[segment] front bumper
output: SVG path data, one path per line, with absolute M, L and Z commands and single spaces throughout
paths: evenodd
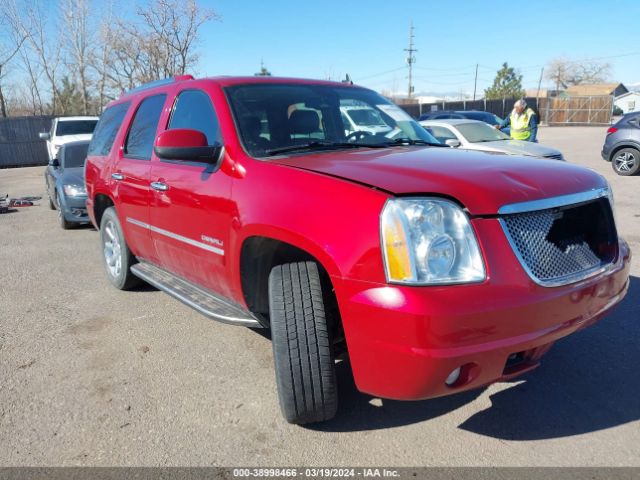
M 379 397 L 406 400 L 417 400 L 455 393 L 511 378 L 537 367 L 541 358 L 557 340 L 597 321 L 624 297 L 629 287 L 629 267 L 631 254 L 627 244 L 621 239 L 618 261 L 607 272 L 580 282 L 560 287 L 549 288 L 538 286 L 521 270 L 512 254 L 488 259 L 488 265 L 499 265 L 482 284 L 435 287 L 413 287 L 375 284 L 354 280 L 334 279 L 355 382 L 359 390 Z M 449 387 L 445 381 L 451 372 L 462 366 L 459 380 Z
M 64 218 L 69 222 L 86 223 L 91 221 L 88 215 L 86 203 L 87 201 L 87 197 L 73 197 L 65 195 L 60 206 Z

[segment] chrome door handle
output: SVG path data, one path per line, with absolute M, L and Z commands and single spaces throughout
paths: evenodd
M 165 183 L 156 181 L 157 182 L 151 182 L 150 186 L 155 190 L 160 191 L 167 191 L 169 188 L 170 187 L 166 184 Z
M 112 173 L 111 175 L 112 179 L 119 181 L 123 180 L 124 179 L 124 175 L 119 173 Z

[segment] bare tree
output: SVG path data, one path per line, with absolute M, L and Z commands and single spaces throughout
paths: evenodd
M 143 39 L 148 53 L 148 64 L 153 72 L 158 77 L 184 74 L 196 64 L 198 59 L 197 53 L 194 49 L 200 27 L 207 22 L 220 19 L 219 15 L 212 10 L 200 7 L 195 0 L 153 0 L 148 8 L 138 8 L 137 13 L 142 19 L 147 32 Z
M 60 94 L 57 82 L 60 71 L 64 63 L 64 49 L 62 48 L 61 35 L 57 34 L 52 35 L 47 29 L 47 20 L 48 16 L 44 13 L 42 4 L 40 0 L 36 0 L 24 3 L 26 13 L 18 18 L 20 28 L 27 36 L 27 43 L 47 82 L 51 93 L 51 104 L 50 113 L 57 114 L 59 106 L 62 114 L 66 113 L 63 107 L 57 104 Z M 59 25 L 58 18 L 52 18 L 54 24 Z
M 590 84 L 606 82 L 609 78 L 611 67 L 609 63 L 592 60 L 571 60 L 563 57 L 553 58 L 546 69 L 546 78 L 554 83 L 557 90 L 574 85 Z
M 119 18 L 112 14 L 112 0 L 106 0 L 101 6 L 100 15 L 92 15 L 91 0 L 60 0 L 52 11 L 46 0 L 0 0 L 0 13 L 11 10 L 9 29 L 0 24 L 0 113 L 6 116 L 6 107 L 1 84 L 8 62 L 12 61 L 21 67 L 21 75 L 17 81 L 12 73 L 13 88 L 20 86 L 20 98 L 11 104 L 19 105 L 22 112 L 28 108 L 35 114 L 99 113 L 104 105 L 122 92 L 142 83 L 185 73 L 195 68 L 198 61 L 197 44 L 202 25 L 220 18 L 214 11 L 200 6 L 197 0 L 147 0 L 145 7 L 138 8 L 134 18 Z M 5 32 L 15 32 L 15 38 L 7 34 L 5 40 Z
M 2 82 L 6 74 L 7 67 L 21 49 L 27 37 L 18 27 L 15 20 L 15 10 L 11 7 L 14 5 L 8 2 L 2 6 L 0 13 L 0 30 L 7 32 L 6 38 L 0 38 L 0 115 L 7 118 L 7 111 L 6 102 L 2 87 Z
M 90 0 L 65 0 L 62 6 L 62 13 L 64 29 L 64 46 L 67 52 L 67 69 L 72 78 L 78 83 L 78 87 L 82 101 L 82 112 L 85 116 L 89 113 L 90 105 L 89 90 L 90 86 L 89 71 L 89 66 L 91 59 L 91 47 L 94 43 L 89 26 Z

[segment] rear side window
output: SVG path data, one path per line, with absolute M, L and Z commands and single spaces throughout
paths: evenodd
M 167 96 L 163 94 L 146 98 L 140 104 L 132 121 L 125 145 L 125 156 L 138 159 L 150 160 L 158 124 L 161 113 Z
M 101 116 L 99 121 L 95 129 L 88 151 L 88 155 L 94 155 L 103 156 L 108 155 L 110 151 L 118 131 L 122 123 L 131 102 L 127 102 L 112 106 L 106 109 Z
M 222 140 L 218 120 L 210 98 L 204 91 L 198 90 L 187 90 L 180 93 L 175 102 L 168 129 L 191 129 L 201 131 L 206 135 L 209 146 L 217 142 L 223 144 Z

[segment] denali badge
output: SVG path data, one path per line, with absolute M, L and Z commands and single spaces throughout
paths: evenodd
M 222 247 L 224 245 L 222 241 L 218 239 L 205 235 L 201 235 L 201 238 L 204 242 Z

